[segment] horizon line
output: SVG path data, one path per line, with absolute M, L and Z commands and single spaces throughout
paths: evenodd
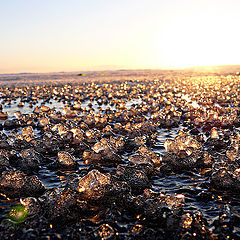
M 64 71 L 51 71 L 47 72 L 43 71 L 35 72 L 13 72 L 1 73 L 0 71 L 0 75 L 16 75 L 23 74 L 21 75 L 28 74 L 43 74 L 58 73 L 62 73 L 81 72 L 96 72 L 115 71 L 132 71 L 151 70 L 157 70 L 166 71 L 171 70 L 175 71 L 180 70 L 188 70 L 198 68 L 196 69 L 205 68 L 214 68 L 229 67 L 233 68 L 238 67 L 240 68 L 240 64 L 229 64 L 225 65 L 206 65 L 200 66 L 182 67 L 174 67 L 156 68 L 126 68 L 109 69 L 97 70 L 82 70 Z

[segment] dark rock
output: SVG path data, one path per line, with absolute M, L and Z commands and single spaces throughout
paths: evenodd
M 36 170 L 38 169 L 42 158 L 41 155 L 32 148 L 31 149 L 23 150 L 20 153 L 20 157 L 21 155 L 22 161 L 21 168 L 26 171 Z
M 86 202 L 80 201 L 75 197 L 76 193 L 68 188 L 61 190 L 57 188 L 54 189 L 47 192 L 39 198 L 39 199 L 43 206 L 44 214 L 49 220 L 59 224 L 68 220 L 72 220 L 78 216 L 79 212 L 83 211 L 87 209 L 87 205 Z
M 4 125 L 3 125 L 5 129 L 13 129 L 19 127 L 19 121 L 17 119 L 13 119 L 9 120 L 10 119 L 6 120 L 5 119 Z
M 134 194 L 138 194 L 142 192 L 143 190 L 149 186 L 149 180 L 146 174 L 143 170 L 138 169 L 133 166 L 124 166 L 118 165 L 116 173 L 116 176 L 121 180 L 127 182 L 127 183 L 131 188 L 131 189 Z
M 213 172 L 212 176 L 211 177 L 211 183 L 210 181 L 211 186 L 217 189 L 221 190 L 237 192 L 240 192 L 240 173 L 239 169 L 236 169 L 232 171 L 224 168 L 220 168 L 219 170 Z
M 38 195 L 44 192 L 45 189 L 44 186 L 37 176 L 28 177 L 28 176 L 23 173 L 19 171 L 10 170 L 10 171 L 3 172 L 3 173 L 0 179 L 0 191 L 2 191 L 8 195 L 13 196 L 33 196 Z

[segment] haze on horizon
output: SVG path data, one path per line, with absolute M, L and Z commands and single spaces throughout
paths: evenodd
M 0 45 L 0 73 L 29 72 L 46 72 L 92 70 L 138 69 L 179 68 L 197 66 L 220 65 L 229 65 L 240 64 L 240 50 L 239 46 L 240 38 L 239 28 L 240 24 L 240 1 L 236 0 L 138 0 L 124 0 L 120 1 L 114 0 L 67 0 L 40 0 L 33 1 L 27 0 L 14 0 L 8 1 L 0 0 L 0 28 L 1 32 Z

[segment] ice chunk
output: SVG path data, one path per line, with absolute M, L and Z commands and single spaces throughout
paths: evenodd
M 139 154 L 135 154 L 131 156 L 130 156 L 128 160 L 132 163 L 137 165 L 142 164 L 154 165 L 153 164 L 153 163 L 149 157 Z
M 173 151 L 171 147 L 173 143 L 173 140 L 169 139 L 166 139 L 164 143 L 164 145 L 166 152 L 172 152 Z
M 75 102 L 73 106 L 74 109 L 77 110 L 81 110 L 82 108 L 82 106 L 80 102 Z
M 23 128 L 22 131 L 22 138 L 28 142 L 29 142 L 33 139 L 34 139 L 35 136 L 34 135 L 33 128 L 30 126 Z
M 202 149 L 203 147 L 197 140 L 192 137 L 189 133 L 179 132 L 178 136 L 173 140 L 169 139 L 166 140 L 164 144 L 164 146 L 167 152 L 172 153 L 176 153 L 176 155 L 179 151 L 184 150 L 184 152 L 187 148 L 191 147 L 193 150 Z
M 97 200 L 101 199 L 106 195 L 108 186 L 111 184 L 110 175 L 106 175 L 101 173 L 97 170 L 93 169 L 95 170 L 90 171 L 87 175 L 79 179 L 77 179 L 76 191 L 80 194 L 81 198 L 85 200 Z
M 76 117 L 76 113 L 69 108 L 65 107 L 64 106 L 63 111 L 64 115 L 68 118 L 72 118 Z
M 76 163 L 76 159 L 67 152 L 63 151 L 59 152 L 58 153 L 58 158 L 56 162 L 58 164 L 63 167 L 70 168 L 76 166 L 77 162 Z
M 41 111 L 44 112 L 49 112 L 50 111 L 50 107 L 43 105 L 41 105 L 40 108 Z
M 213 127 L 210 132 L 211 138 L 214 139 L 219 139 L 219 134 L 217 128 Z
M 98 153 L 104 150 L 105 148 L 104 149 L 104 144 L 100 143 L 102 142 L 98 142 L 91 148 L 95 151 L 94 152 Z

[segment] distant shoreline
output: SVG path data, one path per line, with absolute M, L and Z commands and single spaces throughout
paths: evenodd
M 102 70 L 89 70 L 69 71 L 49 72 L 26 72 L 8 73 L 0 73 L 0 77 L 2 75 L 28 75 L 57 74 L 79 73 L 86 73 L 103 72 L 107 72 L 126 71 L 230 71 L 228 70 L 236 71 L 240 71 L 240 64 L 238 65 L 221 65 L 203 66 L 199 66 L 180 68 L 150 68 L 130 69 L 118 69 L 112 70 L 108 69 Z

